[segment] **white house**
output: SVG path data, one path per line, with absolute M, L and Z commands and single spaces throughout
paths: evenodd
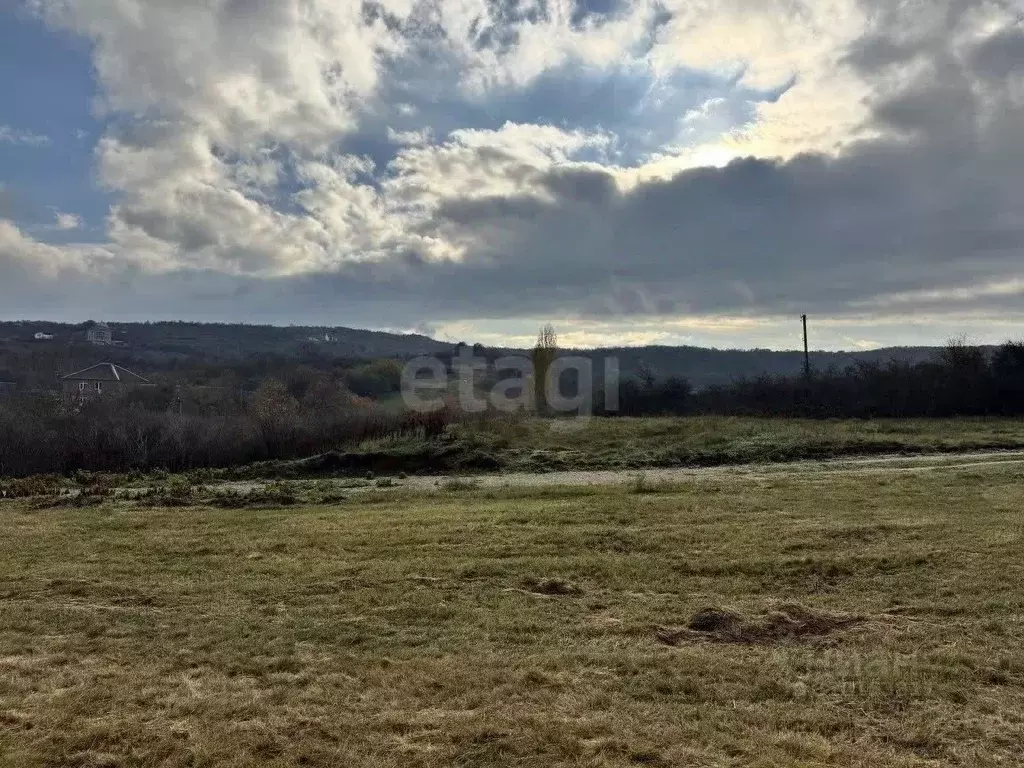
M 103 322 L 99 322 L 92 325 L 87 332 L 87 340 L 94 345 L 109 346 L 113 344 L 113 338 L 111 328 Z

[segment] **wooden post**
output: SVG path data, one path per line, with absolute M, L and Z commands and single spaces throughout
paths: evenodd
M 808 330 L 807 324 L 808 318 L 806 314 L 801 316 L 803 328 L 804 350 L 804 371 L 805 377 L 809 379 L 811 375 L 811 369 L 809 353 Z

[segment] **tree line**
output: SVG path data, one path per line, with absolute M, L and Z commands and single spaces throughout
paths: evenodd
M 357 395 L 329 376 L 303 376 L 289 382 L 269 378 L 250 396 L 227 389 L 152 387 L 82 403 L 49 395 L 0 399 L 0 477 L 55 473 L 66 474 L 79 470 L 110 472 L 159 469 L 170 471 L 239 466 L 266 460 L 303 458 L 351 446 L 370 438 L 421 432 L 425 438 L 439 433 L 459 416 L 448 409 L 428 414 L 406 412 Z
M 812 372 L 810 377 L 801 375 L 785 376 L 771 375 L 739 379 L 731 383 L 696 390 L 683 378 L 670 376 L 660 380 L 655 373 L 644 369 L 621 385 L 619 392 L 619 416 L 707 414 L 824 418 L 888 418 L 978 416 L 1014 416 L 1024 414 L 1024 342 L 1008 342 L 991 351 L 959 341 L 952 341 L 931 360 L 916 363 L 893 359 L 887 362 L 859 361 L 843 368 Z M 601 392 L 595 402 L 598 414 L 604 398 Z
M 366 439 L 394 435 L 422 434 L 425 439 L 442 434 L 450 424 L 469 419 L 450 398 L 444 408 L 432 413 L 409 412 L 394 400 L 402 369 L 395 361 L 377 361 L 331 372 L 304 365 L 293 366 L 247 394 L 229 387 L 151 387 L 89 402 L 71 402 L 52 395 L 0 398 L 0 476 L 89 471 L 168 470 L 239 466 L 265 460 L 302 458 L 349 447 Z M 661 377 L 645 366 L 620 384 L 617 411 L 604 413 L 605 393 L 596 391 L 594 413 L 608 417 L 706 414 L 824 418 L 885 418 L 1024 415 L 1024 342 L 1008 342 L 993 351 L 953 341 L 929 362 L 861 361 L 847 367 L 814 372 L 810 377 L 766 375 L 696 390 L 681 376 Z M 551 364 L 555 341 L 553 331 L 538 344 L 540 367 Z

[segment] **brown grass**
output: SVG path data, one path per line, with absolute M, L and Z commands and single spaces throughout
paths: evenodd
M 330 505 L 304 502 L 288 508 L 148 507 L 136 501 L 105 499 L 93 507 L 33 509 L 23 500 L 0 501 L 0 766 L 242 766 L 461 767 L 790 766 L 1003 766 L 1024 764 L 1024 543 L 1020 519 L 1024 489 L 1018 469 L 995 467 L 885 476 L 836 473 L 708 479 L 646 495 L 615 489 L 409 491 L 369 489 Z M 654 626 L 675 634 L 659 640 Z

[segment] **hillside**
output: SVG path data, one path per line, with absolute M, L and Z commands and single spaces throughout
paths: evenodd
M 404 335 L 356 329 L 297 326 L 284 327 L 236 324 L 213 324 L 182 322 L 155 322 L 151 323 L 109 323 L 115 339 L 138 351 L 170 357 L 198 358 L 208 362 L 245 358 L 253 355 L 272 354 L 292 355 L 311 348 L 322 348 L 325 352 L 337 357 L 370 358 L 430 354 L 449 350 L 452 345 L 420 335 Z M 58 323 L 27 322 L 0 322 L 0 339 L 7 343 L 32 341 L 36 333 L 52 334 L 56 343 L 83 341 L 88 323 L 76 325 Z
M 743 350 L 723 350 L 692 347 L 649 346 L 634 348 L 611 348 L 582 352 L 596 359 L 605 356 L 618 357 L 621 371 L 634 373 L 646 366 L 659 380 L 673 375 L 686 378 L 696 387 L 725 384 L 740 378 L 749 378 L 764 375 L 797 375 L 803 370 L 804 354 L 797 351 L 774 351 L 761 349 Z M 852 352 L 811 352 L 812 369 L 821 371 L 833 368 L 842 369 L 859 361 L 870 362 L 886 362 L 893 359 L 914 363 L 931 359 L 939 352 L 939 347 L 894 347 L 877 350 Z
M 115 361 L 146 375 L 193 368 L 247 365 L 257 377 L 268 360 L 280 366 L 289 361 L 320 366 L 341 360 L 363 360 L 379 358 L 409 358 L 420 355 L 450 356 L 456 346 L 421 335 L 406 335 L 358 329 L 295 326 L 285 327 L 234 324 L 209 324 L 185 322 L 110 323 L 117 347 L 93 347 L 84 341 L 88 324 L 75 325 L 47 322 L 0 322 L 0 381 L 13 381 L 20 387 L 48 387 L 57 376 L 104 360 Z M 623 374 L 630 375 L 646 369 L 660 379 L 672 376 L 686 377 L 695 387 L 723 384 L 736 379 L 763 375 L 794 375 L 802 369 L 803 353 L 762 350 L 723 350 L 688 347 L 652 346 L 571 351 L 594 358 L 598 372 L 604 357 L 617 357 Z M 916 362 L 933 357 L 937 347 L 899 347 L 863 352 L 813 352 L 811 358 L 814 369 L 843 368 L 859 360 L 878 361 L 897 359 Z M 489 358 L 522 350 L 485 350 Z M 36 333 L 48 334 L 54 338 L 37 342 Z

